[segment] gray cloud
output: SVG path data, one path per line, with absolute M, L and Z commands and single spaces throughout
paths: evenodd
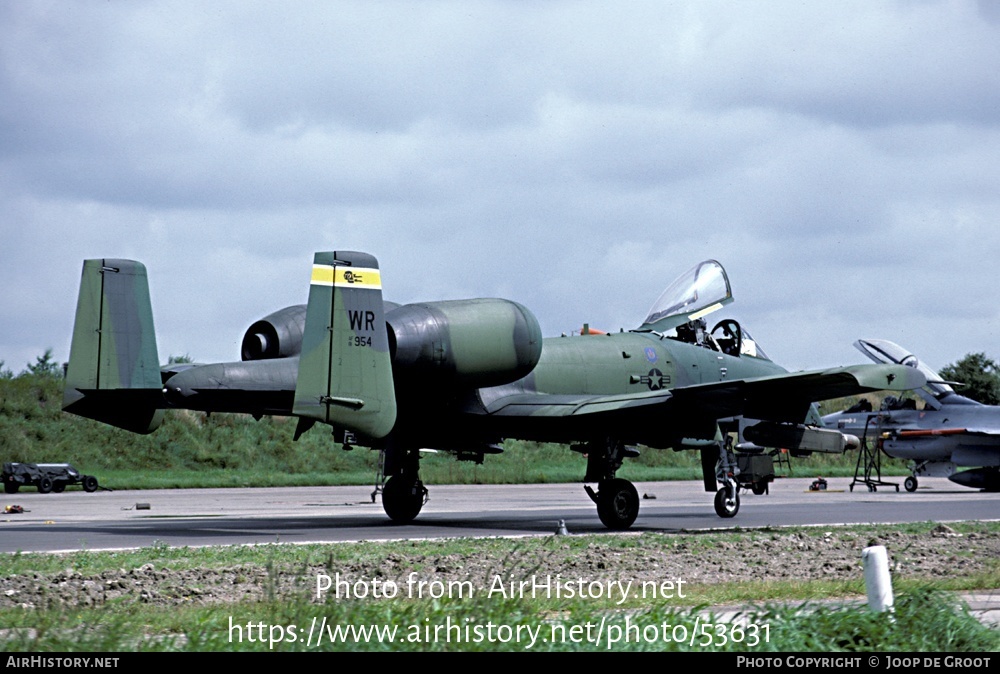
M 437 2 L 199 3 L 65 3 L 31 0 L 0 5 L 0 283 L 0 359 L 16 372 L 47 348 L 66 360 L 80 269 L 84 257 L 133 257 L 148 266 L 162 356 L 187 354 L 202 360 L 235 359 L 242 331 L 258 316 L 303 299 L 313 250 L 362 248 L 380 257 L 388 299 L 407 301 L 500 295 L 531 306 L 547 335 L 579 329 L 583 322 L 611 329 L 635 327 L 665 285 L 699 259 L 718 258 L 730 271 L 737 302 L 726 312 L 747 324 L 773 358 L 794 369 L 861 361 L 850 343 L 859 336 L 893 338 L 938 367 L 974 350 L 998 356 L 995 257 L 1000 196 L 1000 23 L 991 3 L 635 2 L 622 7 L 598 3 Z

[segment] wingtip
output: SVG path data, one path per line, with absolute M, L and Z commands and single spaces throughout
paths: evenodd
M 884 390 L 902 392 L 919 388 L 926 384 L 926 378 L 923 373 L 914 368 L 900 365 L 890 364 L 874 365 L 858 365 L 850 368 L 855 379 L 860 387 L 873 391 L 878 390 Z
M 920 371 L 914 368 L 900 365 L 886 366 L 890 371 L 885 374 L 887 382 L 886 389 L 897 391 L 905 391 L 915 389 L 926 385 L 927 381 L 925 375 Z

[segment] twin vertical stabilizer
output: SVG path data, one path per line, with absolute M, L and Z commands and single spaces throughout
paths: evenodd
M 63 401 L 63 410 L 139 433 L 149 433 L 158 427 L 162 419 L 162 384 L 145 266 L 137 261 L 114 259 L 92 259 L 84 262 Z
M 383 308 L 379 267 L 375 257 L 361 252 L 321 252 L 315 254 L 300 354 L 288 357 L 186 367 L 182 371 L 161 373 L 155 336 L 146 270 L 142 264 L 133 260 L 93 259 L 84 262 L 63 402 L 63 410 L 138 433 L 150 433 L 160 425 L 165 407 L 259 413 L 261 394 L 269 394 L 269 413 L 300 416 L 303 423 L 320 421 L 369 439 L 383 439 L 395 425 L 396 407 L 389 342 Z M 226 405 L 200 406 L 191 401 L 223 400 Z M 166 384 L 174 395 L 165 397 L 164 377 L 170 377 Z
M 372 438 L 384 438 L 393 428 L 396 418 L 396 405 L 387 332 L 382 298 L 380 273 L 376 258 L 366 253 L 342 251 L 315 253 L 296 388 L 293 412 L 297 416 L 316 420 Z

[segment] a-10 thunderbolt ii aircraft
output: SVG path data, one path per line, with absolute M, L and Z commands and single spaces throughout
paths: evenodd
M 882 451 L 887 457 L 910 460 L 911 475 L 904 480 L 904 488 L 911 493 L 917 490 L 919 476 L 944 477 L 960 485 L 992 491 L 1000 491 L 1000 407 L 982 404 L 956 393 L 951 384 L 942 380 L 939 373 L 918 360 L 912 353 L 891 341 L 876 339 L 861 339 L 854 345 L 876 363 L 907 365 L 922 372 L 927 380 L 926 385 L 914 391 L 924 400 L 923 409 L 917 409 L 916 400 L 904 400 L 891 396 L 876 411 L 868 400 L 863 400 L 849 410 L 825 415 L 823 420 L 826 427 L 863 437 L 867 435 L 876 442 L 875 451 Z
M 853 440 L 841 432 L 804 426 L 813 401 L 884 389 L 903 391 L 925 383 L 920 371 L 900 365 L 859 365 L 790 374 L 769 359 L 739 322 L 727 318 L 708 331 L 704 316 L 733 301 L 725 269 L 713 259 L 699 263 L 667 287 L 638 328 L 613 334 L 542 338 L 536 318 L 524 305 L 502 299 L 469 299 L 398 305 L 382 301 L 382 276 L 375 257 L 361 252 L 340 251 L 315 253 L 307 305 L 286 307 L 250 325 L 242 342 L 242 361 L 200 365 L 159 366 L 145 267 L 136 261 L 95 258 L 84 263 L 63 403 L 63 409 L 141 434 L 158 427 L 166 408 L 298 417 L 295 439 L 318 421 L 329 425 L 337 442 L 382 450 L 382 505 L 389 518 L 403 523 L 417 517 L 428 495 L 419 475 L 420 449 L 446 450 L 461 459 L 482 461 L 485 454 L 499 453 L 505 438 L 565 443 L 586 456 L 585 487 L 605 525 L 615 530 L 631 527 L 639 511 L 639 497 L 633 483 L 615 476 L 625 458 L 638 455 L 635 446 L 700 450 L 706 491 L 716 491 L 715 508 L 720 517 L 732 517 L 740 507 L 735 457 L 725 439 L 730 429 L 746 428 L 744 439 L 761 447 L 784 447 L 796 451 L 843 451 Z

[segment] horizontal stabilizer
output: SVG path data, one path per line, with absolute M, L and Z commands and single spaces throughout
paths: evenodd
M 90 390 L 76 390 L 82 395 L 77 401 L 63 406 L 64 411 L 92 419 L 129 431 L 142 434 L 147 434 L 157 429 L 162 421 L 164 411 L 160 408 L 163 398 L 160 389 L 114 389 Z

